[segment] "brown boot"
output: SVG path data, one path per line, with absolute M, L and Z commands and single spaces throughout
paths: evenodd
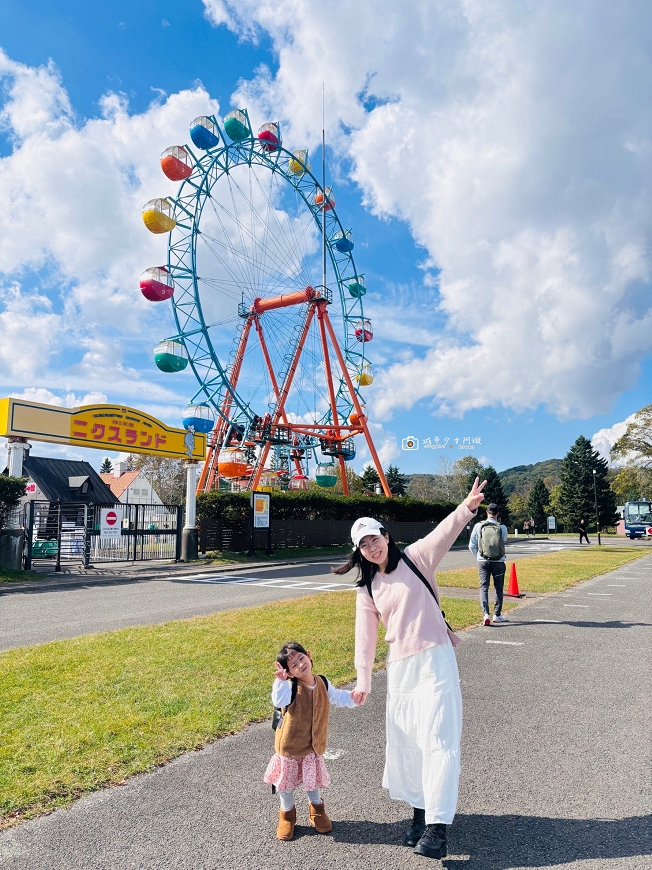
M 325 811 L 324 801 L 319 804 L 315 804 L 309 803 L 309 820 L 311 825 L 315 828 L 318 833 L 326 834 L 332 831 L 332 823 Z
M 296 807 L 293 807 L 290 811 L 284 811 L 281 807 L 279 814 L 279 822 L 277 830 L 277 837 L 279 840 L 288 841 L 293 839 L 294 831 L 296 820 Z

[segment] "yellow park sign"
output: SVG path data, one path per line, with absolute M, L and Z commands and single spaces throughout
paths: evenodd
M 198 461 L 204 460 L 206 451 L 206 436 L 202 433 L 194 433 L 178 428 L 172 428 L 148 414 L 125 406 L 106 404 L 89 405 L 75 408 L 65 408 L 10 398 L 0 399 L 0 435 L 21 437 L 42 441 L 121 452 L 151 454 L 166 457 Z

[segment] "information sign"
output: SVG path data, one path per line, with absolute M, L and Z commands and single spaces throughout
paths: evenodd
M 252 492 L 253 506 L 254 528 L 270 528 L 270 506 L 271 496 L 266 493 Z
M 122 509 L 108 508 L 110 509 L 101 509 L 100 524 L 100 537 L 101 541 L 112 540 L 119 540 L 121 536 L 122 518 Z
M 556 519 L 554 516 L 550 516 L 548 517 L 547 518 L 547 527 L 549 531 L 556 531 Z

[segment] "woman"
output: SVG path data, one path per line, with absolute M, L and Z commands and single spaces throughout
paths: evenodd
M 340 574 L 358 568 L 357 584 L 355 658 L 357 684 L 351 697 L 363 705 L 370 690 L 379 621 L 383 622 L 389 647 L 387 661 L 386 758 L 383 784 L 392 799 L 407 801 L 413 808 L 413 821 L 404 838 L 404 845 L 412 846 L 417 854 L 439 859 L 446 856 L 446 825 L 452 822 L 456 809 L 459 777 L 462 710 L 458 671 L 452 645 L 460 641 L 447 627 L 439 607 L 434 572 L 442 558 L 475 513 L 482 500 L 485 481 L 480 485 L 477 477 L 471 491 L 463 503 L 428 535 L 407 548 L 405 558 L 380 522 L 371 518 L 361 518 L 355 522 L 351 532 L 354 548 L 348 563 L 334 572 Z

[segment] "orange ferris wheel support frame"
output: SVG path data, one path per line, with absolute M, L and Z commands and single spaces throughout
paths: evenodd
M 245 321 L 229 378 L 230 388 L 222 403 L 221 413 L 214 427 L 206 459 L 198 484 L 198 492 L 211 490 L 217 477 L 218 461 L 222 438 L 226 435 L 228 417 L 241 370 L 252 324 L 256 330 L 276 400 L 276 407 L 271 422 L 272 432 L 281 419 L 286 427 L 296 433 L 323 437 L 326 430 L 334 435 L 339 442 L 355 434 L 363 434 L 373 459 L 385 496 L 392 496 L 368 428 L 366 419 L 327 312 L 328 301 L 309 285 L 302 291 L 254 300 Z M 332 416 L 332 424 L 326 425 L 290 424 L 286 416 L 285 405 L 315 311 L 317 315 Z M 283 384 L 279 389 L 263 333 L 260 317 L 265 312 L 306 302 L 310 304 L 298 343 Z M 328 344 L 329 337 L 358 417 L 358 425 L 339 424 Z M 270 443 L 266 441 L 256 463 L 250 487 L 253 491 L 257 488 L 270 450 Z M 348 495 L 348 485 L 344 456 L 338 455 L 343 491 Z M 301 471 L 300 460 L 295 458 L 296 471 Z

